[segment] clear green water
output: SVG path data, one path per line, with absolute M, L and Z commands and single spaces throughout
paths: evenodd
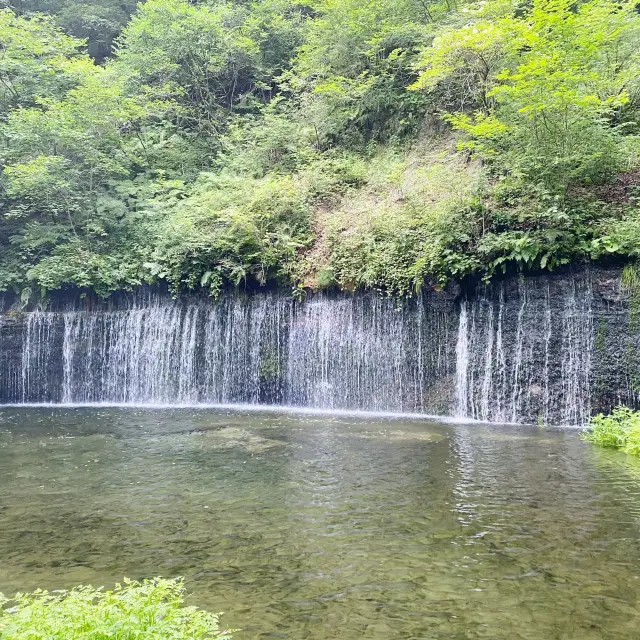
M 0 409 L 0 590 L 67 587 L 80 583 L 111 585 L 124 576 L 184 575 L 194 603 L 225 613 L 224 623 L 244 629 L 236 639 L 430 639 L 434 638 L 539 639 L 628 639 L 640 637 L 640 461 L 580 442 L 578 431 L 478 425 L 445 425 L 419 421 L 180 410 L 154 411 L 127 409 Z

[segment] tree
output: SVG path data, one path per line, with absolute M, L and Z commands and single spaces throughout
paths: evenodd
M 129 20 L 136 8 L 139 0 L 86 0 L 79 2 L 72 0 L 5 0 L 5 4 L 18 15 L 30 16 L 36 13 L 49 14 L 57 25 L 63 28 L 69 35 L 86 40 L 88 47 L 88 54 L 100 63 L 111 55 L 113 43 Z
M 625 131 L 618 124 L 625 109 L 636 108 L 640 81 L 640 17 L 633 2 L 620 3 L 609 0 L 594 0 L 577 5 L 570 0 L 534 0 L 532 7 L 522 15 L 507 15 L 492 21 L 481 15 L 464 27 L 446 30 L 422 53 L 420 77 L 412 88 L 436 92 L 444 84 L 457 88 L 456 103 L 460 111 L 443 114 L 454 128 L 468 135 L 462 145 L 505 170 L 534 181 L 543 181 L 548 188 L 563 194 L 571 183 L 603 181 L 619 168 L 622 158 L 620 140 Z
M 82 57 L 80 50 L 82 42 L 66 35 L 56 28 L 51 19 L 43 16 L 37 16 L 32 19 L 27 19 L 15 15 L 11 10 L 0 10 L 0 40 L 2 51 L 0 58 L 0 111 L 4 114 L 13 108 L 33 105 L 36 97 L 46 98 L 60 95 L 78 82 L 78 75 L 70 62 Z
M 315 14 L 309 24 L 305 42 L 299 52 L 287 86 L 299 94 L 307 117 L 313 121 L 326 144 L 355 143 L 387 139 L 396 134 L 403 135 L 415 132 L 426 109 L 426 102 L 421 96 L 408 94 L 405 88 L 416 79 L 412 64 L 416 47 L 429 41 L 430 22 L 448 9 L 446 3 L 429 3 L 416 0 L 321 0 L 313 3 Z
M 191 4 L 185 0 L 150 0 L 141 6 L 123 34 L 118 51 L 118 63 L 139 91 L 145 91 L 153 95 L 172 95 L 180 107 L 176 115 L 180 128 L 216 137 L 222 132 L 232 112 L 251 110 L 253 99 L 269 99 L 274 89 L 274 78 L 287 66 L 297 42 L 297 31 L 301 18 L 293 3 L 279 0 L 251 5 L 252 10 L 227 2 Z
M 160 102 L 126 94 L 124 78 L 113 69 L 98 66 L 80 50 L 81 42 L 63 34 L 49 19 L 38 16 L 30 18 L 18 17 L 4 11 L 0 15 L 5 36 L 4 79 L 6 112 L 0 127 L 0 146 L 3 162 L 0 184 L 4 193 L 0 208 L 0 242 L 11 266 L 11 274 L 0 269 L 1 288 L 24 280 L 30 268 L 53 255 L 63 255 L 67 278 L 74 282 L 69 255 L 84 257 L 78 267 L 86 269 L 87 251 L 98 250 L 98 245 L 106 244 L 128 211 L 125 204 L 106 197 L 114 182 L 121 182 L 149 169 L 140 136 L 144 123 L 160 113 L 164 107 Z

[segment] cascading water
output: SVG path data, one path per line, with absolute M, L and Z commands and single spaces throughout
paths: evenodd
M 452 346 L 449 341 L 451 318 L 437 312 L 426 314 L 420 312 L 420 302 L 396 308 L 393 300 L 376 297 L 354 304 L 354 299 L 344 298 L 338 300 L 319 297 L 298 308 L 289 333 L 286 378 L 287 400 L 303 406 L 335 408 L 356 407 L 372 410 L 435 410 L 436 390 L 432 389 L 433 396 L 430 403 L 426 401 L 427 389 L 453 372 Z
M 461 305 L 456 384 L 456 415 L 493 422 L 519 422 L 525 417 L 545 423 L 584 424 L 590 415 L 591 371 L 593 346 L 592 295 L 589 280 L 571 279 L 560 295 L 553 298 L 545 281 L 528 280 L 510 289 L 507 301 L 507 285 L 500 283 L 469 301 L 464 300 Z
M 31 312 L 28 316 L 22 342 L 20 394 L 9 399 L 23 402 L 192 404 L 197 403 L 274 403 L 316 408 L 446 412 L 447 404 L 439 387 L 453 375 L 455 364 L 450 339 L 456 319 L 452 311 L 416 312 L 423 299 L 403 302 L 372 296 L 338 297 L 317 296 L 303 304 L 271 293 L 248 296 L 227 295 L 216 302 L 205 300 L 174 301 L 166 297 L 145 298 L 122 309 L 95 311 Z
M 78 300 L 51 310 L 22 313 L 0 309 L 0 402 L 195 404 L 274 404 L 316 408 L 429 413 L 500 422 L 584 423 L 592 412 L 620 403 L 637 404 L 640 400 L 640 334 L 630 318 L 628 301 L 622 300 L 615 272 L 506 280 L 457 298 L 451 293 L 427 292 L 413 299 L 401 301 L 374 295 L 315 295 L 300 303 L 279 294 L 225 295 L 216 301 L 192 296 L 176 300 L 146 291 L 82 309 Z
M 456 376 L 455 399 L 455 413 L 456 417 L 467 417 L 469 410 L 469 397 L 468 392 L 469 386 L 468 382 L 469 376 L 469 352 L 468 305 L 466 300 L 462 300 L 460 309 L 459 324 L 456 351 Z
M 71 311 L 57 314 L 48 313 L 32 314 L 43 323 L 48 315 L 64 325 L 62 345 L 63 358 L 62 401 L 67 403 L 106 402 L 131 403 L 226 403 L 239 402 L 256 403 L 270 400 L 262 397 L 264 367 L 277 335 L 276 328 L 283 323 L 289 306 L 288 302 L 273 296 L 256 296 L 252 298 L 228 297 L 217 303 L 189 302 L 185 304 L 160 297 L 128 309 L 104 312 Z M 28 337 L 24 348 L 28 352 L 30 345 Z

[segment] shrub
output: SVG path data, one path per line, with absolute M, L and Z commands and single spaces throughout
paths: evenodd
M 410 88 L 426 90 L 437 101 L 451 93 L 458 98 L 451 106 L 457 111 L 443 113 L 446 121 L 463 134 L 460 146 L 481 157 L 501 172 L 524 176 L 532 183 L 541 183 L 554 193 L 565 195 L 570 185 L 604 183 L 623 168 L 635 153 L 628 145 L 628 135 L 633 126 L 625 123 L 637 118 L 638 45 L 640 32 L 640 19 L 634 2 L 615 3 L 608 0 L 575 3 L 570 0 L 535 0 L 514 12 L 511 3 L 481 2 L 464 9 L 473 22 L 463 26 L 447 24 L 424 50 L 418 66 L 421 72 L 418 81 Z M 503 13 L 503 15 L 487 18 L 487 11 Z
M 230 632 L 221 632 L 218 623 L 218 616 L 184 604 L 185 591 L 182 579 L 168 580 L 158 578 L 139 582 L 125 579 L 124 585 L 118 584 L 111 592 L 82 585 L 70 591 L 59 591 L 51 592 L 38 590 L 30 594 L 17 593 L 10 601 L 0 594 L 0 640 L 93 640 L 111 638 L 122 640 L 206 640 L 231 640 Z
M 588 428 L 583 435 L 584 440 L 606 447 L 616 448 L 632 455 L 640 456 L 640 411 L 634 411 L 627 407 L 619 406 L 608 416 L 600 414 L 591 419 Z

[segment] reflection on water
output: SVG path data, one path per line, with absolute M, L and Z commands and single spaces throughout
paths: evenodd
M 0 411 L 0 590 L 67 587 L 80 583 L 111 584 L 125 576 L 184 575 L 194 603 L 225 613 L 224 623 L 244 628 L 237 640 L 276 638 L 324 640 L 328 638 L 407 639 L 455 638 L 518 639 L 637 639 L 640 622 L 640 463 L 624 455 L 596 449 L 580 441 L 577 431 L 479 425 L 449 425 L 385 419 L 180 410 L 11 408 Z

